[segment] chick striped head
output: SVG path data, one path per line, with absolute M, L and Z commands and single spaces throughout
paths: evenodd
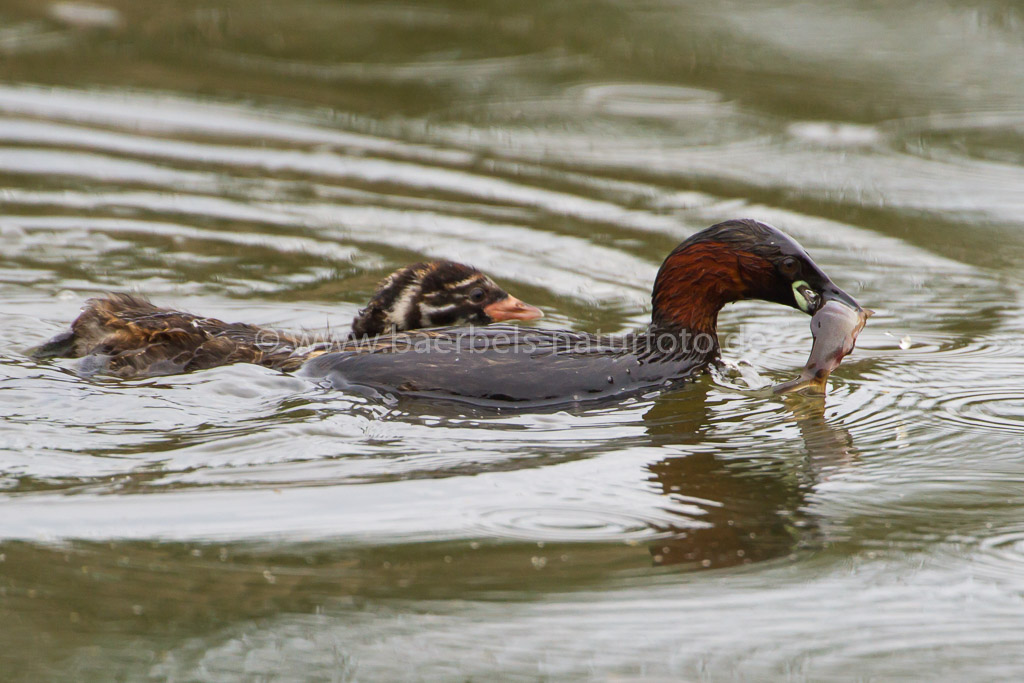
M 479 324 L 512 320 L 533 320 L 543 316 L 543 312 L 511 295 L 478 270 L 464 264 L 444 260 L 414 264 L 397 270 L 381 282 L 366 308 L 362 309 L 353 320 L 352 337 L 357 338 L 377 335 L 393 331 L 405 331 L 422 328 Z

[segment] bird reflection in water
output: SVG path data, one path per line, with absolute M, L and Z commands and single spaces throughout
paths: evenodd
M 825 420 L 823 400 L 800 397 L 787 401 L 788 420 L 797 426 L 803 448 L 782 447 L 781 452 L 764 453 L 773 445 L 757 447 L 747 441 L 732 445 L 720 439 L 713 438 L 714 423 L 707 404 L 707 386 L 700 383 L 682 396 L 657 401 L 644 417 L 650 435 L 660 442 L 693 446 L 692 452 L 662 459 L 648 465 L 651 483 L 673 502 L 669 511 L 683 518 L 678 526 L 651 525 L 664 536 L 649 547 L 655 565 L 711 569 L 750 564 L 789 556 L 802 548 L 817 545 L 821 535 L 815 515 L 807 510 L 807 497 L 831 472 L 850 463 L 857 456 L 851 436 L 843 427 Z

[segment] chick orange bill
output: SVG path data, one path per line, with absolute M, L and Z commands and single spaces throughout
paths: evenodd
M 541 309 L 525 303 L 513 296 L 510 295 L 486 306 L 483 310 L 493 321 L 498 322 L 510 320 L 532 320 L 544 317 Z

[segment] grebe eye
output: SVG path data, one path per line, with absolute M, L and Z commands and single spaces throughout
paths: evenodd
M 482 303 L 486 297 L 486 293 L 483 289 L 478 287 L 473 289 L 470 293 L 469 296 L 470 301 L 477 304 Z
M 780 270 L 785 277 L 793 278 L 799 273 L 799 263 L 797 259 L 791 256 L 783 259 L 780 265 Z

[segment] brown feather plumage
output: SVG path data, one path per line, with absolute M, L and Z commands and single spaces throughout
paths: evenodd
M 300 345 L 299 339 L 279 331 L 243 323 L 232 323 L 156 306 L 143 297 L 116 292 L 103 298 L 90 299 L 79 317 L 72 323 L 70 355 L 74 357 L 95 356 L 94 370 L 125 377 L 183 372 L 232 363 L 245 362 L 277 368 L 285 368 Z
M 308 358 L 342 347 L 347 339 L 307 339 L 303 336 L 243 323 L 232 323 L 156 306 L 143 296 L 118 293 L 88 300 L 84 309 L 67 331 L 32 351 L 36 358 L 65 357 L 85 358 L 80 370 L 87 374 L 101 373 L 132 377 L 178 373 L 236 363 L 250 363 L 287 371 L 295 370 Z M 403 267 L 382 280 L 367 307 L 356 314 L 349 339 L 371 338 L 388 331 L 416 329 L 427 326 L 492 322 L 486 308 L 493 303 L 513 299 L 490 279 L 472 267 L 449 261 L 436 261 Z

